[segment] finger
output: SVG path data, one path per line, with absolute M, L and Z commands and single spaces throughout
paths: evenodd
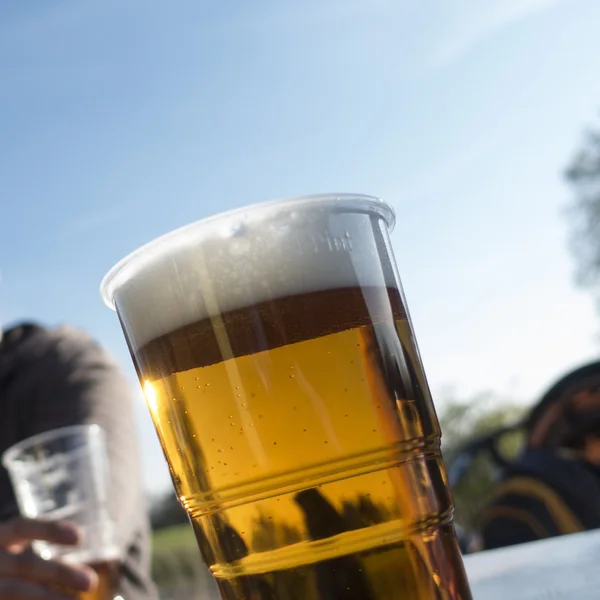
M 46 585 L 62 586 L 82 591 L 89 591 L 97 585 L 97 576 L 94 570 L 84 565 L 73 565 L 54 560 L 45 560 L 32 552 L 17 553 L 1 552 L 0 557 L 0 578 L 13 578 Z
M 3 600 L 73 600 L 73 597 L 61 593 L 41 585 L 36 584 L 21 580 L 9 578 L 10 579 L 0 579 L 0 598 Z
M 54 522 L 37 519 L 30 519 L 22 517 L 18 517 L 6 522 L 0 524 L 0 546 L 5 547 L 34 540 L 42 540 L 57 544 L 66 545 L 73 545 L 77 544 L 80 538 L 80 532 L 76 525 L 65 521 L 56 521 Z

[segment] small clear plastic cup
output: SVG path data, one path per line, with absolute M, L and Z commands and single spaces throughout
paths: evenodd
M 78 546 L 61 546 L 39 541 L 33 542 L 33 549 L 45 559 L 58 558 L 69 561 L 91 564 L 117 560 L 119 552 L 115 539 L 115 526 L 108 509 L 109 475 L 105 433 L 98 424 L 63 427 L 33 436 L 18 443 L 6 450 L 2 456 L 2 463 L 8 471 L 12 482 L 20 512 L 25 517 L 55 521 L 68 520 L 80 528 L 82 536 Z

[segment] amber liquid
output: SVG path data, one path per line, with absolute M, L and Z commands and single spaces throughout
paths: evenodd
M 153 418 L 179 496 L 191 518 L 201 552 L 216 579 L 223 599 L 320 600 L 470 599 L 470 594 L 452 524 L 453 505 L 439 451 L 439 428 L 412 333 L 398 290 L 381 288 L 350 288 L 302 295 L 259 304 L 190 325 L 150 342 L 133 354 Z
M 78 600 L 114 600 L 118 595 L 119 580 L 118 563 L 115 561 L 98 561 L 100 562 L 89 563 L 89 566 L 94 569 L 98 577 L 98 585 L 93 591 L 89 592 L 74 591 L 73 589 L 56 586 L 57 590 L 65 593 L 68 597 L 72 597 Z
M 80 593 L 77 600 L 113 600 L 118 594 L 118 584 L 119 580 L 118 565 L 116 562 L 101 562 L 89 564 L 96 572 L 98 576 L 98 586 L 94 591 L 86 593 Z

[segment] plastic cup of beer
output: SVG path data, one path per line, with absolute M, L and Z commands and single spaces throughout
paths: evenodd
M 77 546 L 62 546 L 42 541 L 33 541 L 33 550 L 46 559 L 56 559 L 77 563 L 84 563 L 94 568 L 98 574 L 99 584 L 94 592 L 78 594 L 81 600 L 112 600 L 117 597 L 116 578 L 120 553 L 115 538 L 115 526 L 108 509 L 109 475 L 105 433 L 98 424 L 65 427 L 38 434 L 24 440 L 7 449 L 2 456 L 2 461 L 9 473 L 20 512 L 25 517 L 55 521 L 66 520 L 78 526 L 81 532 L 81 540 Z
M 200 550 L 224 599 L 330 600 L 469 599 L 470 594 L 453 526 L 453 503 L 440 453 L 440 431 L 416 343 L 389 238 L 395 219 L 392 208 L 377 198 L 346 194 L 329 194 L 259 204 L 202 220 L 160 237 L 123 259 L 106 276 L 100 289 L 105 302 L 117 311 L 178 496 L 190 517 Z

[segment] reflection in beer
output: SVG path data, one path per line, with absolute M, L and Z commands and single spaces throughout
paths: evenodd
M 353 555 L 346 555 L 315 564 L 315 571 L 316 585 L 320 598 L 332 598 L 360 600 L 374 600 L 368 588 L 368 582 L 363 573 L 362 563 Z M 344 533 L 349 530 L 349 525 L 343 517 L 339 515 L 332 505 L 315 489 L 309 489 L 296 494 L 296 502 L 300 505 L 305 517 L 306 528 L 312 540 L 325 539 Z

